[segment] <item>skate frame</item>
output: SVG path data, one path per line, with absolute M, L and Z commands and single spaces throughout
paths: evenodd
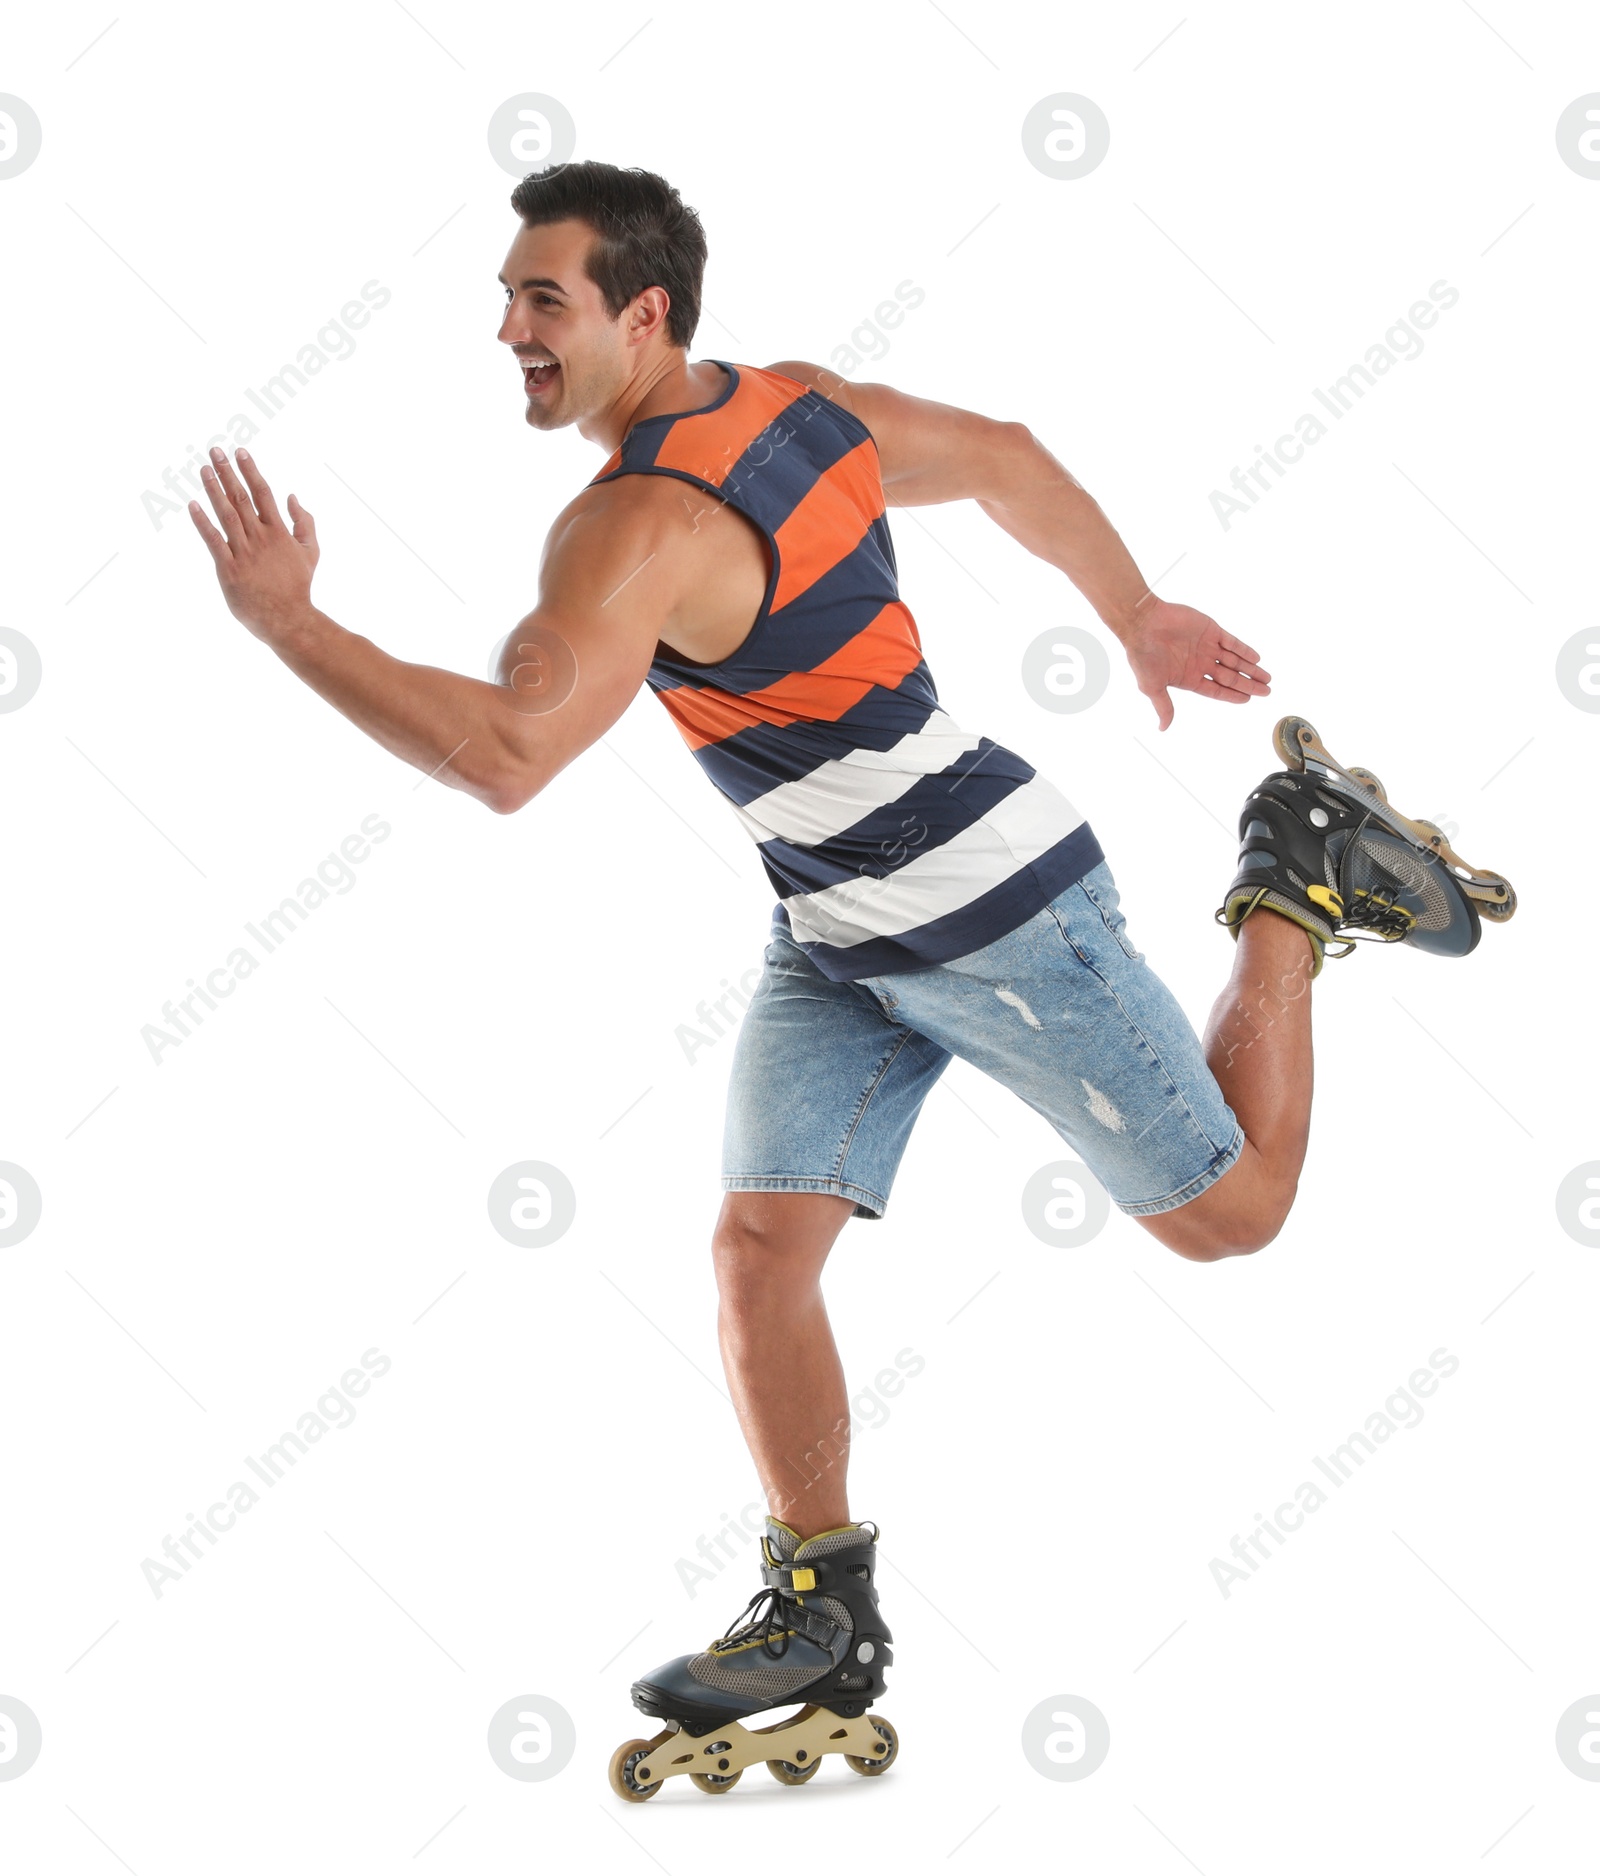
M 735 1720 L 697 1737 L 682 1729 L 664 1732 L 651 1742 L 653 1749 L 633 1767 L 632 1777 L 637 1787 L 653 1788 L 675 1774 L 694 1773 L 720 1778 L 733 1776 L 751 1764 L 773 1759 L 806 1767 L 826 1753 L 841 1753 L 866 1761 L 865 1770 L 875 1771 L 894 1757 L 891 1742 L 874 1729 L 871 1713 L 849 1720 L 826 1709 L 808 1705 L 788 1719 L 762 1729 L 749 1729 Z

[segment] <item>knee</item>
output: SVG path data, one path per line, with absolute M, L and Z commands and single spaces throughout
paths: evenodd
M 712 1261 L 718 1288 L 724 1299 L 771 1278 L 784 1262 L 781 1245 L 770 1232 L 747 1220 L 723 1217 L 712 1236 Z
M 1230 1229 L 1210 1228 L 1181 1243 L 1174 1243 L 1170 1248 L 1190 1261 L 1213 1262 L 1236 1256 L 1252 1255 L 1264 1248 L 1276 1236 L 1279 1226 L 1265 1231 L 1243 1229 L 1238 1227 Z
M 1193 1261 L 1213 1262 L 1232 1257 L 1253 1255 L 1263 1249 L 1278 1236 L 1286 1219 L 1293 1193 L 1286 1198 L 1241 1214 L 1193 1220 L 1193 1230 L 1169 1244 L 1177 1253 Z
M 773 1205 L 769 1195 L 729 1195 L 734 1199 L 754 1198 L 757 1202 L 726 1203 L 712 1237 L 712 1258 L 719 1294 L 725 1306 L 758 1305 L 767 1297 L 814 1289 L 837 1232 L 852 1208 L 852 1202 L 830 1198 L 821 1204 L 812 1196 L 810 1205 Z
M 712 1256 L 721 1316 L 724 1322 L 763 1318 L 772 1312 L 795 1307 L 805 1296 L 819 1292 L 820 1265 L 795 1258 L 787 1247 L 757 1231 L 739 1227 L 720 1228 L 713 1237 Z

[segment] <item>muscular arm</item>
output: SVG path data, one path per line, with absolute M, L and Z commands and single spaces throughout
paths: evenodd
M 854 384 L 823 368 L 790 361 L 772 368 L 803 380 L 853 412 L 873 434 L 887 503 L 891 508 L 929 505 L 971 498 L 1024 548 L 1064 572 L 1115 635 L 1121 639 L 1149 589 L 1126 547 L 1097 503 L 1023 423 L 992 419 L 978 413 L 900 392 L 884 384 Z
M 1239 703 L 1267 691 L 1271 676 L 1258 666 L 1256 653 L 1197 610 L 1156 599 L 1116 530 L 1094 499 L 1024 423 L 1003 421 L 875 384 L 856 384 L 813 364 L 790 360 L 770 368 L 804 382 L 855 414 L 874 436 L 887 506 L 913 506 L 970 499 L 1028 551 L 1064 572 L 1123 646 L 1141 690 L 1151 699 L 1164 730 L 1173 714 L 1168 685 Z
M 611 485 L 585 491 L 559 516 L 548 537 L 540 569 L 538 603 L 507 638 L 495 684 L 395 658 L 311 605 L 309 588 L 317 550 L 309 515 L 299 510 L 292 534 L 284 527 L 264 479 L 247 459 L 240 462 L 247 490 L 224 458 L 206 485 L 224 531 L 220 534 L 192 507 L 231 610 L 304 682 L 391 753 L 503 814 L 517 810 L 614 723 L 637 692 L 653 656 L 661 620 L 670 608 L 669 579 L 653 548 L 662 526 L 659 512 Z

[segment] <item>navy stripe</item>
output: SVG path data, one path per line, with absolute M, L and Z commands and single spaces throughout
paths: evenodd
M 872 444 L 875 450 L 876 444 L 871 432 L 863 421 L 857 414 L 832 400 L 824 398 L 811 387 L 807 387 L 806 397 L 799 402 L 815 399 L 827 411 L 831 419 L 850 435 L 854 447 L 864 441 Z
M 885 752 L 904 737 L 921 729 L 939 706 L 925 662 L 892 690 L 876 685 L 850 710 L 831 723 L 801 719 L 787 725 L 755 724 L 719 741 L 694 748 L 693 754 L 714 785 L 737 805 L 744 806 L 780 784 L 804 778 L 829 761 L 839 760 L 857 748 Z
M 818 479 L 858 447 L 861 441 L 838 422 L 838 407 L 811 390 L 777 413 L 750 441 L 734 462 L 712 460 L 709 453 L 694 474 L 773 532 L 789 519 Z M 645 429 L 660 420 L 647 419 L 631 428 L 624 441 L 617 473 L 686 473 L 679 467 L 660 468 L 658 458 L 674 427 Z M 790 447 L 803 437 L 805 449 Z M 681 456 L 681 438 L 675 446 Z
M 780 895 L 817 892 L 853 878 L 884 878 L 964 832 L 1033 777 L 1035 770 L 1020 758 L 985 737 L 978 748 L 967 752 L 941 772 L 920 777 L 895 800 L 875 809 L 848 828 L 816 845 L 802 845 L 779 837 L 757 842 L 768 876 Z
M 864 535 L 854 548 L 806 588 L 773 612 L 769 610 L 771 594 L 779 583 L 769 568 L 769 591 L 747 636 L 728 658 L 718 663 L 698 664 L 659 650 L 648 674 L 654 688 L 711 686 L 738 695 L 765 688 L 798 672 L 810 672 L 840 651 L 894 601 L 886 589 L 890 582 L 870 535 Z
M 834 407 L 812 391 L 775 416 L 754 439 L 721 481 L 731 498 L 737 497 L 736 505 L 752 512 L 774 533 L 789 519 L 817 481 L 860 445 L 834 421 Z M 791 447 L 799 438 L 806 443 L 805 450 Z
M 835 981 L 930 968 L 984 947 L 1027 921 L 1106 857 L 1096 837 L 1086 821 L 1029 865 L 963 907 L 898 935 L 870 939 L 845 947 L 795 940 L 824 975 Z M 775 910 L 780 924 L 793 932 L 781 900 Z

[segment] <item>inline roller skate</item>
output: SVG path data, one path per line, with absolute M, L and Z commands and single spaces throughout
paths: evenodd
M 1503 924 L 1516 910 L 1516 895 L 1502 875 L 1466 865 L 1435 823 L 1401 816 L 1371 770 L 1341 766 L 1306 719 L 1286 716 L 1275 726 L 1273 744 L 1286 766 L 1252 790 L 1240 817 L 1241 854 L 1235 878 L 1215 918 L 1234 934 L 1260 905 L 1282 913 L 1306 929 L 1313 948 L 1313 978 L 1320 972 L 1325 954 L 1347 956 L 1358 940 L 1407 944 L 1441 956 L 1464 956 L 1479 943 L 1483 918 Z M 1342 939 L 1343 950 L 1328 949 Z
M 880 1614 L 873 1584 L 878 1529 L 854 1523 L 804 1539 L 769 1515 L 762 1541 L 764 1588 L 729 1629 L 698 1653 L 674 1658 L 632 1685 L 633 1704 L 665 1727 L 651 1739 L 631 1739 L 618 1748 L 608 1768 L 612 1790 L 629 1802 L 646 1802 L 673 1775 L 686 1774 L 699 1790 L 716 1796 L 733 1790 L 746 1766 L 761 1761 L 782 1785 L 809 1783 L 827 1753 L 839 1753 L 858 1774 L 879 1775 L 894 1761 L 899 1744 L 893 1726 L 867 1712 L 884 1688 L 884 1669 L 892 1662 L 891 1635 Z M 803 1701 L 800 1712 L 764 1728 L 746 1728 L 742 1718 Z

